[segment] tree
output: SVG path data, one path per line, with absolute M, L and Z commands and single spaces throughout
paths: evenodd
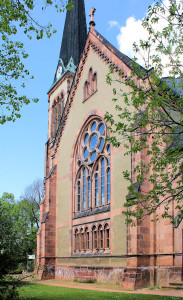
M 27 199 L 23 199 L 17 202 L 15 202 L 13 194 L 4 193 L 0 200 L 0 220 L 1 218 L 0 227 L 1 232 L 0 241 L 0 277 L 4 275 L 17 269 L 19 264 L 27 261 L 27 254 L 34 254 L 36 250 L 36 239 L 37 231 L 39 227 L 37 220 L 39 216 L 39 209 L 35 203 L 31 202 Z
M 24 200 L 18 201 L 20 202 L 15 202 L 13 194 L 4 193 L 0 199 L 0 229 L 1 233 L 0 238 L 0 299 L 18 299 L 17 287 L 22 284 L 22 280 L 16 279 L 11 276 L 12 273 L 17 272 L 21 272 L 25 266 L 27 262 L 27 254 L 31 254 L 35 253 L 36 249 L 36 238 L 37 228 L 30 212 L 30 206 L 28 201 Z
M 39 217 L 40 205 L 44 191 L 43 181 L 40 179 L 36 179 L 38 180 L 33 181 L 33 183 L 26 187 L 24 192 L 23 196 L 21 196 L 22 201 L 24 201 L 24 204 L 27 204 L 27 210 L 29 211 L 29 215 L 31 218 L 33 223 L 36 224 L 37 228 L 39 228 Z
M 31 100 L 37 103 L 38 99 L 29 99 L 24 95 L 20 95 L 16 86 L 17 81 L 22 88 L 25 88 L 25 80 L 29 78 L 33 78 L 25 67 L 23 61 L 29 56 L 24 49 L 24 44 L 16 39 L 16 33 L 21 32 L 29 39 L 35 38 L 39 40 L 45 35 L 49 38 L 55 31 L 50 23 L 43 27 L 38 21 L 34 19 L 33 14 L 35 7 L 36 1 L 32 0 L 0 0 L 0 77 L 1 75 L 0 84 L 0 106 L 1 110 L 0 115 L 0 124 L 3 124 L 7 121 L 15 121 L 16 119 L 21 117 L 20 110 L 23 105 L 29 104 Z M 66 0 L 61 1 L 51 0 L 42 1 L 41 9 L 44 10 L 47 6 L 54 5 L 57 11 L 61 12 L 65 9 L 72 9 L 72 1 L 68 3 Z
M 134 49 L 137 54 L 142 54 L 145 62 L 145 68 L 141 67 L 135 58 L 131 65 L 131 75 L 125 80 L 121 70 L 117 77 L 112 67 L 107 77 L 107 83 L 112 84 L 114 80 L 119 82 L 121 86 L 120 90 L 113 89 L 114 97 L 113 101 L 117 102 L 116 107 L 119 119 L 116 120 L 108 111 L 105 117 L 113 136 L 109 139 L 114 146 L 119 147 L 122 143 L 126 149 L 126 155 L 131 155 L 133 160 L 132 169 L 132 173 L 127 170 L 124 172 L 124 176 L 129 182 L 129 193 L 125 204 L 126 210 L 126 222 L 133 222 L 134 218 L 141 221 L 145 215 L 151 215 L 152 219 L 159 218 L 158 208 L 163 207 L 162 218 L 168 218 L 178 226 L 183 218 L 183 183 L 182 179 L 183 169 L 183 71 L 182 67 L 183 51 L 183 5 L 182 1 L 170 0 L 167 5 L 165 1 L 156 1 L 154 5 L 150 6 L 148 10 L 147 17 L 143 20 L 142 25 L 148 32 L 148 40 L 144 41 L 141 40 L 139 45 L 134 44 Z M 129 86 L 129 93 L 124 93 L 123 86 Z M 165 69 L 168 74 L 168 78 L 163 77 Z M 163 28 L 159 25 L 163 23 Z M 148 55 L 144 57 L 144 52 Z M 139 155 L 140 160 L 136 159 Z
M 1 231 L 0 240 L 0 279 L 11 270 L 17 267 L 17 259 L 19 251 L 17 236 L 17 234 L 16 230 L 14 226 L 14 222 L 16 217 L 15 203 L 14 196 L 13 194 L 4 193 L 2 197 L 0 199 L 0 233 Z

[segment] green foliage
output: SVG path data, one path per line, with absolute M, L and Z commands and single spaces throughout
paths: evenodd
M 39 99 L 29 99 L 24 95 L 20 95 L 16 86 L 16 82 L 21 83 L 21 87 L 25 89 L 25 81 L 28 79 L 33 79 L 29 72 L 25 67 L 23 62 L 29 56 L 24 49 L 24 44 L 16 39 L 17 32 L 23 32 L 25 36 L 29 39 L 35 38 L 39 40 L 43 38 L 46 35 L 49 39 L 55 31 L 50 23 L 45 26 L 42 25 L 32 17 L 35 8 L 36 0 L 0 0 L 0 77 L 0 105 L 1 109 L 0 118 L 0 124 L 3 124 L 8 121 L 14 121 L 21 116 L 20 110 L 22 106 L 30 103 L 30 101 L 37 102 Z M 72 8 L 72 2 L 68 4 L 66 0 L 62 1 L 42 0 L 42 10 L 46 9 L 47 6 L 54 5 L 57 11 L 61 13 L 65 8 L 70 9 Z
M 24 269 L 28 266 L 27 259 L 28 254 L 34 254 L 36 251 L 36 244 L 37 232 L 39 225 L 39 211 L 40 195 L 43 191 L 43 185 L 40 180 L 36 180 L 33 184 L 26 188 L 24 197 L 19 202 L 15 202 L 13 194 L 4 193 L 0 199 L 0 233 L 1 231 L 0 240 L 0 299 L 18 299 L 17 287 L 21 285 L 21 280 L 14 279 L 10 274 L 21 274 Z M 31 199 L 30 195 L 34 195 Z
M 107 83 L 112 85 L 113 81 L 118 81 L 121 85 L 120 91 L 113 90 L 115 98 L 113 99 L 116 104 L 116 109 L 118 113 L 118 119 L 115 119 L 111 114 L 107 112 L 105 117 L 112 135 L 110 140 L 114 147 L 119 147 L 122 143 L 126 149 L 126 155 L 131 155 L 135 158 L 140 154 L 142 159 L 133 163 L 132 168 L 132 174 L 127 170 L 124 174 L 125 179 L 129 181 L 129 193 L 125 204 L 126 210 L 126 221 L 131 223 L 135 219 L 140 220 L 146 215 L 152 215 L 152 219 L 157 219 L 159 216 L 158 207 L 163 206 L 162 218 L 169 218 L 172 223 L 176 221 L 178 225 L 183 218 L 183 184 L 182 180 L 183 166 L 182 162 L 183 156 L 183 69 L 182 61 L 183 53 L 182 39 L 183 41 L 183 22 L 182 5 L 181 1 L 170 0 L 169 7 L 165 6 L 162 1 L 156 3 L 148 8 L 148 15 L 143 21 L 143 25 L 148 31 L 149 36 L 147 41 L 140 41 L 139 45 L 134 44 L 134 48 L 137 53 L 143 52 L 147 52 L 146 69 L 138 65 L 135 58 L 131 66 L 131 75 L 127 78 L 122 77 L 122 71 L 116 76 L 112 67 L 107 77 Z M 160 31 L 157 26 L 162 19 L 164 23 L 164 29 Z M 162 78 L 164 70 L 168 70 L 169 78 Z M 128 87 L 129 92 L 123 92 Z M 176 212 L 176 217 L 174 214 L 174 209 Z M 148 186 L 148 190 L 144 187 Z

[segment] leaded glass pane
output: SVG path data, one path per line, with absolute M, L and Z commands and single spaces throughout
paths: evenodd
M 92 125 L 91 130 L 92 132 L 96 130 L 97 124 L 95 121 Z
M 89 249 L 89 232 L 87 232 L 87 249 Z
M 103 231 L 101 229 L 100 234 L 100 239 L 101 245 L 100 245 L 102 249 L 103 247 Z
M 95 134 L 93 134 L 90 140 L 90 144 L 89 145 L 91 150 L 94 150 L 97 145 L 98 140 L 98 136 L 95 132 Z
M 107 151 L 110 155 L 110 149 L 111 151 L 110 146 L 111 145 L 108 145 L 107 147 Z
M 78 205 L 77 206 L 79 212 L 81 209 L 81 184 L 79 180 L 77 183 L 77 203 Z
M 104 143 L 104 138 L 102 138 L 100 142 L 99 149 L 101 151 L 103 147 Z
M 110 196 L 111 192 L 110 181 L 110 169 L 108 169 L 107 172 L 107 203 L 110 203 Z
M 89 152 L 87 148 L 85 148 L 84 153 L 84 159 L 87 159 L 89 154 Z
M 96 158 L 97 153 L 95 152 L 97 151 L 93 152 L 91 155 L 91 159 L 90 157 L 92 163 L 93 162 L 94 162 Z
M 97 173 L 95 176 L 95 206 L 99 206 L 99 176 Z
M 104 205 L 105 203 L 105 159 L 103 158 L 101 162 L 101 205 Z
M 87 145 L 87 141 L 88 141 L 89 134 L 87 133 L 84 138 L 84 144 Z
M 91 206 L 91 179 L 89 176 L 88 181 L 88 208 L 92 207 Z
M 86 170 L 84 167 L 83 174 L 83 210 L 86 210 Z
M 103 135 L 105 127 L 103 123 L 102 123 L 99 128 L 99 131 L 100 135 Z

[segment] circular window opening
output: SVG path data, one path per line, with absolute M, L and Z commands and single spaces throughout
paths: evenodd
M 88 137 L 89 139 L 89 134 L 87 133 L 86 132 L 84 139 L 84 145 L 87 145 Z
M 91 151 L 95 149 L 97 145 L 98 141 L 98 137 L 97 133 L 95 133 L 91 136 L 90 143 L 89 142 L 90 149 Z
M 84 159 L 87 159 L 89 154 L 89 152 L 87 148 L 85 148 L 84 151 Z
M 99 149 L 101 152 L 104 145 L 104 138 L 101 138 L 99 146 Z
M 105 125 L 102 123 L 99 127 L 98 132 L 99 130 L 100 135 L 103 135 L 105 129 Z
M 94 122 L 91 127 L 91 132 L 95 131 L 97 127 L 97 123 L 95 122 Z

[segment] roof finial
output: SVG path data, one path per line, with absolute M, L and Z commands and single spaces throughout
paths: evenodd
M 94 18 L 94 16 L 96 9 L 92 7 L 91 10 L 91 11 L 89 15 L 91 19 L 90 23 L 89 23 L 91 27 L 95 27 L 96 23 L 95 25 Z

